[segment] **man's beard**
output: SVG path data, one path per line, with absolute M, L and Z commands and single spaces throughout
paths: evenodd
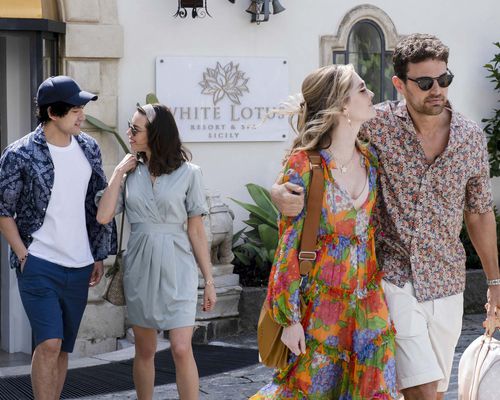
M 418 106 L 413 106 L 419 113 L 432 116 L 441 114 L 446 106 L 446 98 L 442 96 L 430 96 L 425 98 L 424 102 Z M 440 102 L 433 103 L 432 100 L 440 100 Z

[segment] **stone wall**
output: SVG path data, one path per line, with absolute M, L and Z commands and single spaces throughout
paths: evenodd
M 243 291 L 242 291 L 239 304 L 240 326 L 243 331 L 256 331 L 261 308 L 266 297 L 267 291 L 267 287 L 243 287 Z
M 60 0 L 62 15 L 66 24 L 66 34 L 61 44 L 62 66 L 64 73 L 74 78 L 83 89 L 95 93 L 99 96 L 98 101 L 89 103 L 85 109 L 86 113 L 98 118 L 111 127 L 116 127 L 118 123 L 118 63 L 124 52 L 123 28 L 118 24 L 117 0 Z M 113 137 L 107 133 L 99 133 L 86 124 L 84 129 L 98 140 L 101 147 L 105 172 L 109 175 L 121 156 L 119 149 Z

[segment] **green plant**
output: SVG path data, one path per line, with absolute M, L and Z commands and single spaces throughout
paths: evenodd
M 481 119 L 485 123 L 484 132 L 486 133 L 488 140 L 488 149 L 490 157 L 490 177 L 500 176 L 500 109 L 494 109 L 492 118 Z M 498 52 L 489 63 L 484 65 L 484 67 L 491 74 L 487 76 L 495 85 L 494 91 L 500 91 L 500 52 Z M 500 50 L 500 41 L 493 44 Z
M 487 145 L 488 147 L 490 167 L 490 177 L 495 177 L 500 176 L 500 109 L 495 109 L 491 118 L 482 119 L 482 122 L 485 123 L 484 130 L 488 141 Z M 477 269 L 481 268 L 481 262 L 470 240 L 464 223 L 460 236 L 466 252 L 466 269 Z M 500 91 L 500 52 L 498 52 L 489 63 L 483 66 L 490 74 L 486 77 L 495 84 L 494 91 Z M 494 209 L 497 226 L 497 246 L 500 255 L 500 217 L 496 209 Z M 500 41 L 493 44 L 500 50 Z
M 125 153 L 129 153 L 130 152 L 127 146 L 119 134 L 114 128 L 110 127 L 100 120 L 90 115 L 86 114 L 85 116 L 87 122 L 104 132 L 112 134 L 118 142 Z
M 268 191 L 264 188 L 250 182 L 246 187 L 255 204 L 246 203 L 233 199 L 232 200 L 250 213 L 249 218 L 243 222 L 251 228 L 248 230 L 244 229 L 235 234 L 233 241 L 234 246 L 233 249 L 236 259 L 236 272 L 241 272 L 242 283 L 246 286 L 256 286 L 267 285 L 267 281 L 270 269 L 278 243 L 278 211 L 272 202 Z
M 460 237 L 466 253 L 466 269 L 482 269 L 480 259 L 476 252 L 468 235 L 464 224 L 461 232 Z M 500 256 L 500 215 L 495 206 L 494 211 L 496 221 L 497 237 L 497 248 Z

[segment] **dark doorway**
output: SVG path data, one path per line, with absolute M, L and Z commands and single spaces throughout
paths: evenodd
M 48 77 L 59 73 L 58 42 L 59 35 L 65 32 L 65 23 L 43 19 L 0 18 L 0 146 L 2 151 L 9 144 L 27 134 L 36 127 L 35 107 L 34 100 L 37 89 L 41 82 Z M 23 310 L 17 290 L 17 282 L 14 271 L 9 268 L 8 257 L 8 247 L 5 239 L 1 236 L 0 241 L 0 337 L 1 349 L 10 352 L 31 352 L 31 331 Z

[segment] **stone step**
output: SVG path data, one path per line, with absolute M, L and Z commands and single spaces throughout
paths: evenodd
M 223 318 L 204 321 L 197 321 L 193 336 L 193 342 L 200 344 L 200 343 L 205 344 L 211 341 L 217 340 L 231 336 L 238 335 L 241 331 L 239 324 L 239 317 L 234 317 L 232 318 Z
M 240 286 L 226 286 L 224 287 L 216 287 L 217 302 L 213 310 L 206 312 L 202 310 L 203 297 L 204 293 L 203 289 L 198 289 L 198 299 L 196 315 L 196 320 L 199 321 L 208 320 L 225 317 L 238 317 L 238 307 L 240 296 L 242 289 Z

